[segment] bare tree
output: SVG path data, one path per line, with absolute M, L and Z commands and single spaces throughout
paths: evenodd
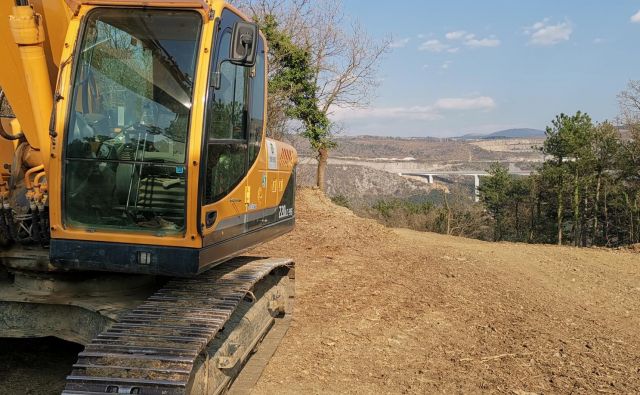
M 623 122 L 630 126 L 640 124 L 640 80 L 630 80 L 627 86 L 627 89 L 619 93 L 618 96 Z
M 258 22 L 262 22 L 267 15 L 277 16 L 280 28 L 288 34 L 301 29 L 308 16 L 309 0 L 236 0 L 230 2 Z M 291 123 L 286 113 L 292 90 L 281 86 L 275 89 L 270 85 L 267 103 L 267 136 L 280 140 L 292 129 Z M 282 71 L 281 62 L 276 53 L 268 51 L 268 74 L 269 80 Z
M 378 42 L 374 41 L 366 32 L 362 25 L 354 21 L 347 21 L 343 16 L 341 0 L 324 0 L 316 5 L 308 15 L 305 33 L 301 38 L 306 41 L 300 43 L 308 48 L 315 66 L 315 83 L 318 88 L 317 97 L 320 112 L 330 117 L 332 110 L 338 107 L 347 108 L 365 107 L 369 105 L 374 90 L 379 86 L 378 73 L 379 61 L 389 47 L 389 39 Z M 337 131 L 334 124 L 326 137 L 326 143 L 314 145 L 318 162 L 317 175 L 317 185 L 324 191 L 326 169 L 330 149 L 334 147 L 332 135 Z
M 380 41 L 374 40 L 357 21 L 350 20 L 345 17 L 341 0 L 236 0 L 236 4 L 259 21 L 267 15 L 275 15 L 278 21 L 280 28 L 290 36 L 295 44 L 308 51 L 313 66 L 318 110 L 329 117 L 336 108 L 350 108 L 365 107 L 369 104 L 375 90 L 379 84 L 378 74 L 380 60 L 389 48 L 390 39 L 386 38 Z M 325 181 L 325 173 L 329 155 L 329 150 L 335 146 L 334 136 L 338 129 L 338 125 L 333 124 L 320 141 L 311 141 L 318 161 L 317 184 L 324 191 Z M 276 118 L 271 125 L 282 127 L 287 123 L 282 117 L 282 111 L 278 114 L 278 97 L 268 103 L 275 105 L 270 114 Z M 272 59 L 272 72 L 277 73 L 277 59 Z

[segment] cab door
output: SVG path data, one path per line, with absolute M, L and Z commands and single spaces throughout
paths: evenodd
M 263 38 L 259 35 L 257 46 L 255 67 L 251 70 L 250 87 L 248 141 L 248 162 L 247 193 L 249 199 L 247 209 L 247 230 L 254 230 L 261 227 L 265 224 L 264 219 L 266 215 L 265 210 L 268 195 L 267 174 L 262 153 L 265 138 L 266 100 L 266 78 L 265 47 Z
M 242 234 L 246 231 L 245 217 L 248 207 L 246 203 L 246 177 L 248 170 L 248 158 L 249 148 L 248 135 L 251 68 L 235 65 L 230 62 L 229 58 L 233 27 L 241 18 L 229 10 L 225 9 L 219 23 L 215 45 L 216 49 L 210 72 L 202 157 L 203 166 L 201 178 L 202 186 L 202 226 L 206 245 Z

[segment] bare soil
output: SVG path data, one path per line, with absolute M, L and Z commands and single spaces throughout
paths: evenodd
M 253 394 L 348 393 L 358 394 L 397 393 L 509 393 L 521 395 L 532 393 L 640 393 L 640 255 L 632 249 L 624 251 L 485 242 L 384 227 L 373 221 L 359 218 L 346 209 L 338 207 L 314 190 L 299 190 L 297 231 L 254 250 L 255 255 L 293 257 L 296 261 L 296 303 L 293 324 L 255 389 Z M 59 393 L 79 349 L 60 342 L 0 340 L 0 392 L 10 394 L 40 394 Z
M 71 372 L 71 365 L 76 362 L 78 353 L 84 348 L 80 345 L 53 338 L 44 338 L 42 339 L 0 339 L 0 393 L 10 395 L 38 395 L 59 394 L 64 388 L 66 376 Z
M 339 393 L 514 393 L 640 393 L 640 254 L 624 251 L 485 242 L 406 230 L 386 229 L 372 221 L 355 217 L 350 211 L 337 207 L 317 192 L 305 190 L 299 192 L 297 231 L 260 248 L 258 254 L 292 256 L 296 261 L 296 306 L 292 326 L 253 393 L 260 394 Z

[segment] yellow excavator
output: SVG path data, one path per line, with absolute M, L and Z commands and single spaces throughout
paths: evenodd
M 85 345 L 67 379 L 63 394 L 209 394 L 246 391 L 259 377 L 262 368 L 286 331 L 292 313 L 294 270 L 290 259 L 240 257 L 247 249 L 291 231 L 295 222 L 295 184 L 296 152 L 291 146 L 266 137 L 267 42 L 255 24 L 222 0 L 3 0 L 0 4 L 0 245 L 0 337 L 57 337 Z

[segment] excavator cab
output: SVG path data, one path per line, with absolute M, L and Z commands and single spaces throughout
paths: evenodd
M 93 231 L 123 230 L 157 235 L 184 234 L 186 222 L 187 168 L 187 148 L 198 47 L 202 25 L 201 15 L 192 11 L 97 8 L 86 15 L 75 64 L 68 123 L 64 134 L 63 153 L 63 222 L 65 226 Z
M 257 27 L 224 1 L 190 0 L 153 0 L 142 6 L 130 0 L 65 0 L 69 7 L 68 29 L 60 54 L 58 74 L 53 93 L 53 111 L 49 128 L 37 133 L 44 164 L 30 176 L 34 181 L 34 204 L 40 214 L 47 212 L 37 225 L 49 246 L 50 263 L 58 270 L 93 270 L 131 273 L 193 276 L 250 248 L 293 229 L 296 151 L 286 144 L 266 138 L 266 44 Z

